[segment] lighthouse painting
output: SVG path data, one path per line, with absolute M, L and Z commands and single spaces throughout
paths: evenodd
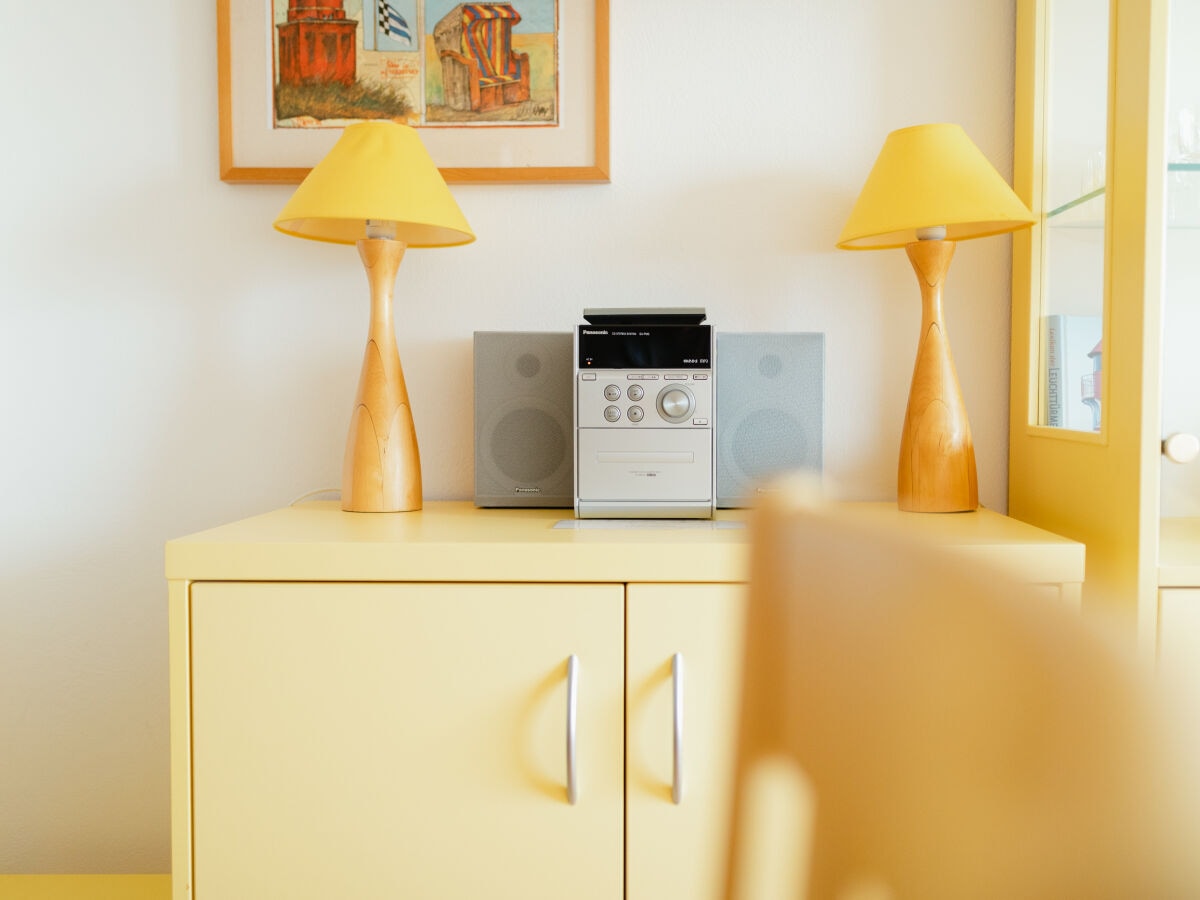
M 451 0 L 266 0 L 272 4 L 274 47 L 274 128 L 334 128 L 365 119 L 387 119 L 417 126 L 558 125 L 558 0 L 515 0 L 505 3 L 456 3 Z

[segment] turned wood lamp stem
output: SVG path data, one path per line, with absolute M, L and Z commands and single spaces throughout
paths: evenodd
M 906 251 L 917 276 L 922 296 L 922 317 L 920 338 L 902 434 L 898 477 L 898 504 L 901 510 L 920 512 L 949 512 L 977 510 L 978 503 L 976 464 L 970 428 L 944 323 L 942 309 L 942 288 L 955 248 L 955 242 L 935 238 L 908 243 Z
M 393 325 L 393 292 L 400 262 L 408 248 L 461 246 L 476 238 L 414 128 L 391 121 L 373 120 L 348 124 L 330 151 L 307 175 L 273 223 L 276 230 L 292 236 L 341 244 L 356 244 L 368 278 L 371 296 L 369 332 L 343 460 L 342 509 L 351 512 L 408 512 L 422 509 L 422 480 L 417 440 Z
M 342 509 L 357 512 L 401 512 L 421 509 L 423 501 L 418 444 L 396 340 L 392 313 L 395 279 L 407 245 L 402 241 L 384 237 L 367 237 L 356 242 L 370 284 L 371 304 L 369 332 L 343 460 Z

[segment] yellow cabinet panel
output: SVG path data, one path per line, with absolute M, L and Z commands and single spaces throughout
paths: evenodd
M 668 897 L 715 900 L 723 895 L 741 679 L 741 662 L 747 595 L 744 584 L 641 585 L 628 587 L 627 682 L 626 870 L 628 899 L 655 900 Z
M 1200 739 L 1200 696 L 1200 588 L 1169 588 L 1160 590 L 1159 619 L 1160 629 L 1158 666 L 1177 695 L 1183 720 L 1193 731 L 1193 739 Z
M 622 896 L 623 589 L 614 585 L 316 584 L 201 583 L 191 586 L 191 643 L 194 896 L 200 900 L 237 897 L 368 898 L 422 897 L 615 898 Z M 567 799 L 568 658 L 577 656 L 577 803 Z
M 1193 684 L 1200 685 L 1200 589 L 1177 588 L 1160 590 L 1160 621 L 1161 629 L 1159 666 L 1174 677 L 1186 678 Z

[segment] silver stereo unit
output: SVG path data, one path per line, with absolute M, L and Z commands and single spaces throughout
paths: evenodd
M 589 324 L 577 327 L 575 339 L 575 513 L 580 518 L 711 518 L 715 501 L 714 430 L 715 402 L 713 327 L 701 323 L 703 311 L 585 310 Z

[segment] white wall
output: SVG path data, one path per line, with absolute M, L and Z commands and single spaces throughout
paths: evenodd
M 0 872 L 166 871 L 169 866 L 166 618 L 161 546 L 168 538 L 280 506 L 313 489 L 335 486 L 366 327 L 366 281 L 353 249 L 289 239 L 269 227 L 291 188 L 224 184 L 218 181 L 214 3 L 201 0 L 130 0 L 102 14 L 0 27 L 0 83 L 4 84 L 3 199 L 0 205 L 0 478 Z M 766 0 L 612 0 L 612 184 L 606 185 L 458 186 L 453 190 L 480 239 L 468 248 L 412 251 L 403 263 L 397 290 L 397 329 L 421 442 L 427 500 L 472 496 L 471 333 L 474 329 L 569 330 L 586 305 L 699 305 L 724 330 L 815 330 L 827 333 L 826 473 L 852 499 L 894 499 L 899 436 L 919 326 L 919 292 L 903 252 L 837 252 L 833 242 L 889 129 L 926 121 L 959 121 L 1006 177 L 1011 175 L 1014 1 Z M 961 244 L 947 286 L 947 322 L 972 423 L 984 505 L 1005 509 L 1009 238 Z

